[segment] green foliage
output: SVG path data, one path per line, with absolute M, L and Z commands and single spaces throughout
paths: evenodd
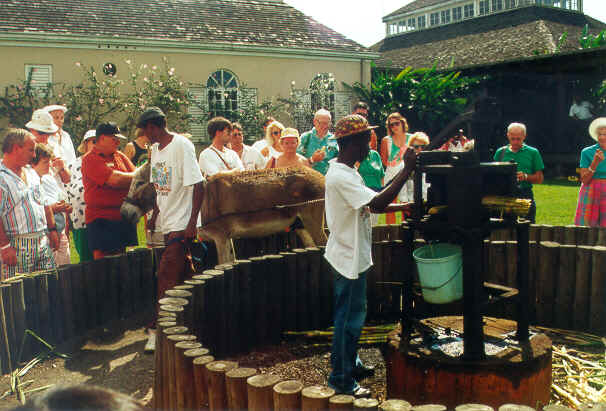
M 240 123 L 244 129 L 243 131 L 246 141 L 254 141 L 263 137 L 262 134 L 263 126 L 266 118 L 270 116 L 276 118 L 280 117 L 280 114 L 284 112 L 285 104 L 282 102 L 272 100 L 268 100 L 258 104 L 244 108 L 240 108 L 234 113 L 236 114 L 232 120 Z
M 584 27 L 580 37 L 579 42 L 581 49 L 586 49 L 606 46 L 606 30 L 601 31 L 598 35 L 593 35 L 589 32 L 589 28 L 587 24 Z
M 167 116 L 167 123 L 171 125 L 171 129 L 180 132 L 188 131 L 190 116 L 186 110 L 192 99 L 183 82 L 175 73 L 175 68 L 170 66 L 168 59 L 163 57 L 163 66 L 159 68 L 155 65 L 142 64 L 137 66 L 132 60 L 125 61 L 130 71 L 128 81 L 131 87 L 130 92 L 124 97 L 123 110 L 126 114 L 126 120 L 123 128 L 124 132 L 133 133 L 138 117 L 144 108 L 150 106 L 156 106 L 161 108 Z
M 371 106 L 370 123 L 382 125 L 386 117 L 393 112 L 399 112 L 407 118 L 411 129 L 426 131 L 430 136 L 437 133 L 450 121 L 464 110 L 472 93 L 481 80 L 480 78 L 460 76 L 460 72 L 438 72 L 435 65 L 431 68 L 414 69 L 409 66 L 396 75 L 388 71 L 373 69 L 373 79 L 370 89 L 357 82 L 352 85 L 344 83 L 345 88 L 351 90 L 362 100 L 367 102 Z
M 33 70 L 33 67 L 28 73 L 25 81 L 22 81 L 15 85 L 5 86 L 4 95 L 0 96 L 0 118 L 7 118 L 9 123 L 9 127 L 15 127 L 22 128 L 29 121 L 34 110 L 50 104 L 50 99 L 53 94 L 53 84 L 48 84 L 41 87 L 32 87 L 31 81 Z

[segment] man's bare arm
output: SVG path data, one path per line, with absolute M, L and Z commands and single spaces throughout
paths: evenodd
M 124 172 L 113 170 L 112 173 L 108 179 L 105 184 L 113 188 L 129 188 L 132 180 L 136 172 Z

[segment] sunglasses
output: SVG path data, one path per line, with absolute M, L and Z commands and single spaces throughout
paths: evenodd
M 422 149 L 426 147 L 426 145 L 413 145 L 411 146 L 415 149 L 420 149 L 418 148 Z
M 279 131 L 272 131 L 272 133 L 270 134 L 275 135 L 279 135 L 282 133 Z
M 397 125 L 401 125 L 401 122 L 392 122 L 394 123 L 389 123 L 389 126 L 390 128 L 395 126 Z

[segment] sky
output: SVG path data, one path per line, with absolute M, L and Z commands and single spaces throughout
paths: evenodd
M 283 0 L 288 4 L 296 8 L 308 16 L 353 40 L 367 47 L 372 45 L 384 38 L 385 34 L 385 25 L 382 21 L 382 17 L 412 2 L 412 0 L 332 0 Z M 583 10 L 585 14 L 602 21 L 606 23 L 606 0 L 583 0 Z

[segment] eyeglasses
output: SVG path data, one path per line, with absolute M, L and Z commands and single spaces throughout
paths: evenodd
M 390 128 L 395 126 L 397 125 L 401 125 L 401 122 L 392 122 L 394 123 L 389 123 L 389 126 Z

